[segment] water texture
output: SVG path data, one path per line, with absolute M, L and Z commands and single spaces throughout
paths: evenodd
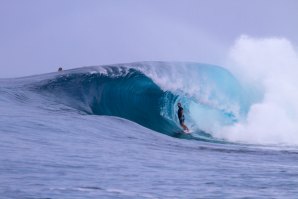
M 86 198 L 298 198 L 298 168 L 297 164 L 298 148 L 295 140 L 267 144 L 266 140 L 254 143 L 254 139 L 235 142 L 225 130 L 246 121 L 251 109 L 254 105 L 262 102 L 262 91 L 257 89 L 252 91 L 250 87 L 243 86 L 230 72 L 221 67 L 203 64 L 174 62 L 143 62 L 137 63 L 87 67 L 29 77 L 0 80 L 0 198 L 63 198 L 67 199 Z M 177 110 L 176 103 L 181 102 L 185 110 L 186 123 L 192 131 L 191 135 L 183 134 L 176 115 Z

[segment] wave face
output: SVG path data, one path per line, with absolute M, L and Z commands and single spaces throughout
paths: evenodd
M 141 63 L 123 64 L 81 68 L 64 72 L 49 78 L 44 79 L 34 83 L 32 89 L 42 94 L 55 101 L 66 105 L 88 114 L 116 116 L 133 121 L 143 126 L 162 133 L 174 136 L 181 131 L 176 113 L 177 109 L 176 105 L 178 101 L 182 102 L 185 110 L 186 123 L 194 133 L 194 137 L 200 138 L 205 137 L 209 137 L 213 130 L 222 126 L 233 124 L 243 117 L 244 117 L 249 107 L 250 103 L 247 99 L 243 97 L 243 90 L 237 80 L 227 71 L 220 67 L 210 65 L 190 63 L 146 62 Z
M 45 94 L 59 100 L 63 103 L 89 114 L 115 116 L 127 119 L 133 121 L 153 130 L 167 134 L 171 134 L 179 129 L 175 123 L 167 119 L 161 115 L 161 109 L 168 107 L 167 111 L 171 111 L 171 107 L 169 105 L 174 103 L 177 97 L 171 93 L 162 90 L 149 78 L 139 71 L 132 68 L 118 67 L 113 66 L 109 67 L 104 67 L 105 73 L 83 73 L 79 73 L 63 75 L 49 81 L 37 88 Z

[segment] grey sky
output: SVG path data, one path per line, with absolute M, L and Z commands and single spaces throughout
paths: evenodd
M 56 71 L 59 66 L 68 69 L 82 66 L 154 60 L 175 61 L 192 61 L 216 64 L 220 64 L 228 49 L 240 35 L 245 34 L 254 37 L 285 37 L 296 45 L 298 41 L 298 1 L 294 0 L 25 0 L 0 0 L 0 77 L 15 77 Z

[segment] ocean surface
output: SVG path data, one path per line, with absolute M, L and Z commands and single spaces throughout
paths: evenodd
M 261 129 L 251 128 L 245 124 L 250 122 L 253 115 L 252 109 L 261 104 L 265 96 L 261 88 L 243 84 L 229 71 L 222 67 L 204 64 L 175 62 L 141 62 L 135 63 L 87 67 L 21 78 L 0 79 L 0 199 L 71 199 L 104 198 L 216 198 L 298 198 L 298 141 L 293 134 L 287 135 L 287 130 L 281 135 L 275 134 L 274 122 L 271 129 L 257 125 Z M 179 124 L 177 116 L 177 102 L 181 102 L 185 111 L 186 125 L 190 128 L 191 134 L 184 134 Z

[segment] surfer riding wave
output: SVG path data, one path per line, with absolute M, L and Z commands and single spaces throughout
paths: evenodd
M 178 116 L 179 122 L 184 131 L 189 132 L 189 131 L 188 127 L 184 124 L 185 119 L 182 106 L 180 102 L 177 104 L 178 108 Z

